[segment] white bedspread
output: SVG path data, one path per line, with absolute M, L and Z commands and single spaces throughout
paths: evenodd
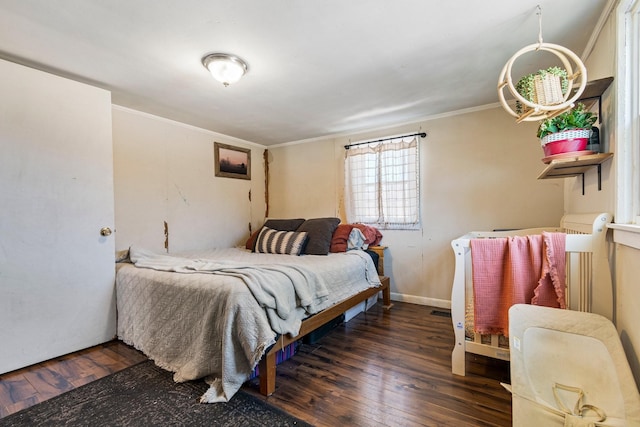
M 141 267 L 130 264 L 119 264 L 116 278 L 119 338 L 142 351 L 158 365 L 175 373 L 174 380 L 181 382 L 205 377 L 211 387 L 202 399 L 207 402 L 228 401 L 242 385 L 267 349 L 274 343 L 278 333 L 297 334 L 301 319 L 365 289 L 381 285 L 369 255 L 359 251 L 323 256 L 300 256 L 257 254 L 237 248 L 188 253 L 177 257 L 156 254 L 133 248 L 129 257 Z

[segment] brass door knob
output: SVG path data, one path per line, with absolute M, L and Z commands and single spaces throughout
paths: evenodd
M 100 230 L 100 234 L 103 236 L 110 236 L 112 234 L 112 230 L 108 227 L 104 227 Z

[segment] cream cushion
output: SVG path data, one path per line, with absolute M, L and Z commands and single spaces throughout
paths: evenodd
M 513 426 L 589 425 L 592 421 L 598 425 L 624 426 L 640 425 L 640 397 L 616 329 L 608 319 L 596 314 L 530 305 L 516 304 L 509 309 L 509 326 L 511 357 L 511 389 L 513 396 Z

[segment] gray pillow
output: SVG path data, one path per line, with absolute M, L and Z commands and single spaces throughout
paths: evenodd
M 304 223 L 306 219 L 300 218 L 295 219 L 267 219 L 264 224 L 264 227 L 268 227 L 274 230 L 283 231 L 296 231 L 298 227 Z
M 309 219 L 300 225 L 296 231 L 308 233 L 308 240 L 304 252 L 305 254 L 314 255 L 328 255 L 331 245 L 332 235 L 340 222 L 340 218 L 329 218 L 319 218 Z

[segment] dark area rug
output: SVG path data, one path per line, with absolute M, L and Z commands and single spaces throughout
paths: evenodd
M 171 373 L 157 367 L 150 360 L 139 364 L 73 390 L 4 418 L 0 419 L 0 426 L 257 426 L 311 426 L 306 423 L 241 390 L 227 403 L 202 404 L 197 401 L 209 386 L 202 381 L 183 383 L 174 383 Z

